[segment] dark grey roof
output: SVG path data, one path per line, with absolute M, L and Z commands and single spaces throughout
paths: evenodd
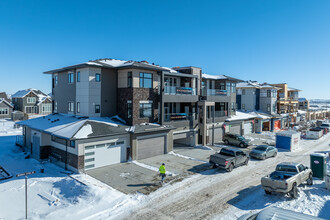
M 119 125 L 116 127 L 117 126 L 112 126 L 108 124 L 101 122 L 87 120 L 83 125 L 82 127 L 86 125 L 91 125 L 92 129 L 92 133 L 88 135 L 88 138 L 102 137 L 106 136 L 110 136 L 124 134 L 128 133 L 128 131 L 126 129 L 130 128 L 127 126 Z
M 170 125 L 162 126 L 161 126 L 157 124 L 138 124 L 140 125 L 136 125 L 132 127 L 131 127 L 130 131 L 136 134 L 139 133 L 153 132 L 168 131 L 174 129 L 174 127 Z

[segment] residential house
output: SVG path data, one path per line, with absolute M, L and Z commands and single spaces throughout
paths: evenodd
M 255 115 L 257 115 L 255 123 L 255 130 L 256 132 L 276 130 L 283 128 L 281 125 L 281 116 L 277 112 L 277 91 L 281 88 L 265 83 L 259 83 L 256 81 L 249 81 L 245 82 L 237 83 L 237 106 L 238 110 L 248 112 L 254 112 Z
M 309 108 L 309 101 L 305 98 L 299 98 L 298 101 L 299 102 L 298 109 L 301 110 L 308 110 Z
M 33 89 L 28 89 L 24 90 L 21 90 L 12 95 L 12 102 L 14 106 L 14 110 L 23 112 L 30 115 L 33 114 L 47 115 L 52 113 L 52 101 L 50 96 L 48 96 L 39 90 Z
M 11 103 L 11 99 L 10 98 L 6 93 L 7 92 L 0 92 L 0 99 L 4 99 L 9 103 Z
M 6 118 L 10 118 L 11 116 L 11 112 L 12 114 L 13 107 L 6 99 L 2 98 L 0 98 L 0 119 Z

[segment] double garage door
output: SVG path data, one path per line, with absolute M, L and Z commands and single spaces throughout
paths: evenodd
M 234 124 L 232 125 L 231 126 L 230 124 L 229 133 L 241 135 L 241 124 L 235 124 L 237 125 Z
M 160 136 L 150 137 L 147 136 L 143 137 L 139 137 L 137 140 L 137 159 L 139 160 L 152 157 L 159 155 L 163 155 L 165 152 L 166 140 L 166 136 L 164 135 Z
M 119 163 L 127 161 L 126 160 L 126 146 L 125 141 L 114 141 L 108 143 L 102 144 L 85 146 L 85 156 L 84 160 L 85 166 L 85 170 L 87 170 L 101 167 L 105 166 Z

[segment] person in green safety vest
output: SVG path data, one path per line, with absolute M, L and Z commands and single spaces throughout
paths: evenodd
M 165 165 L 163 162 L 159 169 L 160 175 L 162 179 L 161 178 L 161 183 L 165 182 L 164 181 L 164 177 L 165 179 L 166 173 Z

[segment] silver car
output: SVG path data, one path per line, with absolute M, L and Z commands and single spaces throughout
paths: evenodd
M 278 149 L 272 146 L 264 145 L 259 145 L 251 151 L 249 155 L 254 158 L 261 159 L 263 160 L 270 157 L 276 157 L 278 151 L 276 150 Z

